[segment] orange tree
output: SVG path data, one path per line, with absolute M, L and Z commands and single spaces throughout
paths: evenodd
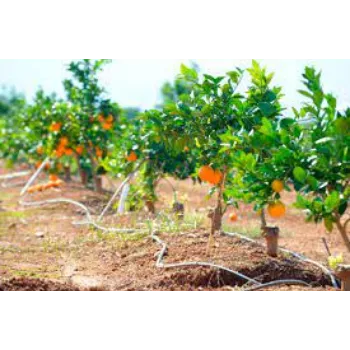
M 138 117 L 124 126 L 124 135 L 114 140 L 115 144 L 115 150 L 112 156 L 104 162 L 105 168 L 112 173 L 125 176 L 138 169 L 137 185 L 135 189 L 146 206 L 151 213 L 155 213 L 155 203 L 157 200 L 156 189 L 160 180 L 169 176 L 183 180 L 189 178 L 193 173 L 195 169 L 195 158 L 193 154 L 186 145 L 186 138 L 176 137 L 183 132 L 182 128 L 176 125 L 176 121 L 175 117 L 158 110 L 151 110 L 142 114 Z M 174 201 L 177 202 L 176 191 L 174 191 Z
M 274 75 L 270 74 L 254 60 L 252 68 L 248 69 L 251 78 L 251 82 L 244 105 L 243 127 L 239 133 L 228 133 L 222 137 L 224 152 L 229 152 L 231 157 L 230 162 L 236 170 L 235 176 L 232 180 L 227 191 L 227 196 L 255 204 L 255 210 L 261 213 L 263 231 L 267 233 L 271 228 L 267 227 L 265 212 L 266 207 L 270 217 L 276 219 L 283 217 L 286 212 L 286 208 L 281 199 L 281 195 L 284 189 L 288 189 L 288 184 L 293 172 L 295 141 L 302 136 L 299 125 L 294 119 L 282 118 L 283 109 L 280 102 L 283 95 L 280 87 L 272 87 L 271 85 Z
M 91 177 L 94 181 L 95 189 L 101 191 L 101 180 L 99 176 L 104 172 L 100 164 L 101 160 L 107 156 L 110 144 L 110 140 L 115 133 L 120 132 L 120 122 L 121 110 L 118 105 L 105 98 L 105 90 L 100 85 L 98 77 L 103 68 L 111 60 L 103 59 L 96 60 L 90 59 L 84 59 L 70 64 L 68 70 L 72 75 L 72 79 L 64 81 L 64 85 L 67 95 L 69 101 L 75 108 L 72 125 L 74 129 L 74 149 L 77 156 L 79 168 L 84 179 Z
M 26 132 L 23 126 L 23 119 L 26 106 L 26 101 L 24 97 L 14 91 L 8 91 L 4 89 L 2 93 L 0 93 L 0 158 L 6 160 L 7 166 L 11 166 L 15 163 L 21 161 L 27 162 L 27 150 L 30 146 L 26 137 Z
M 215 208 L 210 214 L 212 221 L 210 245 L 212 244 L 214 234 L 221 229 L 223 216 L 227 208 L 224 203 L 228 199 L 225 193 L 225 185 L 232 175 L 229 152 L 222 152 L 222 136 L 230 130 L 240 130 L 242 126 L 242 119 L 244 115 L 244 96 L 237 91 L 243 76 L 243 71 L 238 68 L 222 76 L 216 77 L 204 74 L 202 79 L 196 70 L 182 65 L 180 78 L 192 84 L 192 92 L 176 103 L 165 108 L 167 115 L 172 116 L 174 125 L 182 131 L 176 137 L 187 145 L 196 158 L 197 163 L 196 170 L 200 181 L 207 182 L 212 185 L 211 195 L 217 194 L 217 203 Z
M 303 83 L 306 89 L 299 91 L 308 100 L 299 111 L 295 110 L 296 117 L 308 121 L 303 123 L 303 131 L 305 136 L 303 142 L 299 143 L 298 161 L 293 172 L 295 188 L 298 190 L 299 194 L 296 206 L 306 211 L 308 216 L 308 220 L 318 223 L 323 221 L 327 230 L 331 232 L 336 226 L 346 246 L 350 252 L 350 241 L 348 235 L 348 230 L 350 223 L 348 212 L 350 196 L 350 108 L 343 112 L 337 111 L 337 99 L 332 95 L 324 92 L 321 82 L 321 74 L 311 67 L 307 67 L 303 75 Z

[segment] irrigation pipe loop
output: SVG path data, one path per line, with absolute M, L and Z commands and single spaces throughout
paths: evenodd
M 19 202 L 20 205 L 31 207 L 39 206 L 43 206 L 53 204 L 62 204 L 62 203 L 74 205 L 74 206 L 78 207 L 84 211 L 86 216 L 86 221 L 82 223 L 73 222 L 73 225 L 89 225 L 93 227 L 106 233 L 134 233 L 135 231 L 140 232 L 145 232 L 140 229 L 124 229 L 108 228 L 103 226 L 99 224 L 94 221 L 91 214 L 89 210 L 86 206 L 79 202 L 68 199 L 60 198 L 62 199 L 54 199 L 42 201 L 32 202 L 27 202 L 21 199 Z M 27 192 L 30 186 L 31 186 L 41 173 L 46 165 L 50 160 L 48 157 L 41 165 L 29 180 L 21 191 L 20 196 L 23 197 Z M 135 172 L 129 175 L 129 176 L 123 183 L 115 197 L 116 197 L 125 184 L 131 179 Z
M 73 223 L 73 225 L 90 225 L 93 227 L 106 233 L 108 232 L 113 233 L 133 233 L 136 231 L 141 231 L 141 229 L 123 229 L 107 228 L 98 224 L 94 221 L 88 208 L 84 205 L 82 203 L 67 199 L 61 198 L 63 199 L 55 199 L 42 201 L 32 202 L 27 202 L 23 200 L 19 201 L 20 205 L 31 207 L 36 207 L 48 205 L 53 204 L 70 204 L 80 208 L 85 212 L 86 218 L 88 220 L 83 223 Z
M 0 181 L 4 181 L 13 179 L 21 177 L 24 177 L 30 174 L 30 172 L 29 171 L 25 171 L 23 172 L 19 172 L 11 174 L 3 175 L 0 176 Z
M 332 271 L 331 271 L 321 264 L 306 257 L 302 255 L 289 250 L 284 248 L 280 248 L 280 251 L 285 253 L 291 255 L 299 260 L 313 265 L 318 267 L 319 268 L 326 274 L 330 277 L 333 286 L 337 289 L 339 289 L 339 285 L 335 276 Z M 236 237 L 240 238 L 240 239 L 254 244 L 260 246 L 264 246 L 258 242 L 243 235 L 236 233 L 229 233 L 223 232 L 223 234 L 228 236 L 231 237 Z
M 156 268 L 167 269 L 179 268 L 190 267 L 207 267 L 227 272 L 241 279 L 246 281 L 247 283 L 251 283 L 257 286 L 261 286 L 261 283 L 242 274 L 236 271 L 231 270 L 225 267 L 210 263 L 206 262 L 187 262 L 175 264 L 164 264 L 164 258 L 168 248 L 167 244 L 163 241 L 156 235 L 154 230 L 151 235 L 152 240 L 154 241 L 161 247 L 156 264 Z

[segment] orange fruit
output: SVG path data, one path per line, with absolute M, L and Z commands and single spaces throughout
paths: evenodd
M 98 121 L 101 123 L 104 123 L 105 121 L 105 119 L 103 115 L 99 115 L 98 117 Z
M 77 146 L 76 148 L 76 152 L 78 155 L 82 155 L 84 151 L 84 147 L 82 146 Z
M 35 192 L 35 188 L 32 186 L 33 187 L 29 187 L 27 191 L 30 195 L 31 194 Z
M 126 158 L 128 162 L 133 162 L 137 161 L 138 158 L 136 153 L 133 151 L 126 157 Z
M 283 182 L 279 180 L 275 180 L 275 182 L 274 180 L 271 186 L 274 191 L 274 192 L 279 193 L 281 193 L 284 189 L 284 184 Z
M 42 164 L 42 161 L 38 161 L 35 165 L 35 168 L 38 169 L 39 169 Z
M 186 146 L 184 149 L 184 153 L 185 151 L 186 153 L 190 151 L 189 147 Z
M 73 150 L 69 148 L 65 149 L 64 153 L 66 156 L 70 156 L 73 155 Z
M 69 143 L 69 139 L 67 137 L 64 137 L 60 138 L 60 145 L 64 147 L 68 145 Z
M 44 148 L 42 146 L 38 146 L 40 147 L 37 147 L 36 152 L 37 150 L 37 154 L 42 155 L 43 155 L 44 151 Z
M 34 191 L 39 191 L 39 192 L 43 191 L 43 185 L 37 185 L 35 186 L 34 187 Z
M 102 128 L 105 130 L 111 130 L 113 127 L 113 123 L 109 123 L 107 122 L 102 124 Z
M 110 124 L 113 123 L 114 119 L 113 115 L 109 115 L 106 119 L 106 122 Z
M 269 204 L 268 208 L 267 208 L 269 215 L 273 218 L 278 219 L 284 217 L 286 213 L 286 207 L 281 201 L 277 201 L 277 202 Z
M 59 132 L 61 129 L 62 125 L 63 124 L 59 122 L 55 122 L 53 123 L 52 123 L 49 129 L 52 132 Z
M 49 176 L 49 180 L 51 181 L 55 181 L 59 180 L 58 176 L 54 174 L 52 174 Z
M 213 185 L 219 185 L 221 183 L 223 176 L 221 171 L 219 170 L 215 170 L 214 172 L 214 176 L 208 181 Z
M 96 147 L 96 155 L 98 158 L 102 158 L 103 156 L 103 151 L 98 147 Z
M 51 187 L 51 185 L 49 181 L 48 183 L 47 183 L 42 186 L 44 191 L 45 190 L 52 188 Z
M 199 178 L 204 182 L 209 182 L 213 181 L 214 177 L 215 177 L 215 173 L 213 169 L 209 166 L 203 166 L 199 171 Z
M 55 181 L 54 183 L 59 187 L 63 185 L 64 183 L 64 181 L 63 181 L 59 179 L 60 180 Z
M 230 217 L 229 216 L 231 222 L 235 222 L 238 221 L 238 216 L 235 212 L 231 214 Z

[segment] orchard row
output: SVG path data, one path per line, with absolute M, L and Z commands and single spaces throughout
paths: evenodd
M 0 118 L 0 156 L 10 164 L 24 162 L 39 166 L 46 158 L 50 159 L 49 174 L 55 175 L 65 172 L 67 177 L 72 172 L 79 172 L 82 182 L 87 186 L 93 184 L 97 192 L 101 190 L 100 175 L 107 173 L 114 177 L 123 178 L 137 170 L 137 185 L 132 188 L 139 195 L 129 208 L 135 210 L 145 205 L 154 212 L 157 185 L 162 178 L 171 177 L 181 180 L 192 178 L 194 182 L 205 182 L 211 185 L 210 195 L 217 198 L 217 204 L 211 213 L 212 223 L 211 234 L 221 230 L 223 216 L 230 207 L 238 208 L 240 202 L 253 203 L 261 216 L 263 230 L 267 235 L 273 231 L 267 224 L 268 216 L 277 219 L 285 215 L 287 209 L 283 203 L 283 191 L 297 191 L 296 207 L 304 211 L 309 221 L 323 222 L 329 232 L 337 228 L 350 252 L 350 241 L 347 234 L 350 221 L 347 217 L 350 192 L 349 180 L 350 168 L 350 110 L 339 111 L 335 96 L 324 91 L 321 81 L 321 74 L 314 68 L 306 67 L 302 78 L 304 89 L 299 92 L 305 98 L 302 107 L 287 111 L 282 104 L 283 89 L 273 84 L 274 75 L 254 61 L 250 69 L 244 70 L 237 68 L 222 76 L 201 75 L 197 68 L 184 66 L 173 84 L 167 84 L 162 88 L 163 103 L 156 108 L 131 117 L 107 97 L 97 75 L 109 61 L 84 59 L 70 64 L 71 79 L 63 82 L 67 97 L 64 101 L 39 91 L 32 104 L 14 103 L 6 118 Z M 242 88 L 242 79 L 250 78 L 248 89 Z M 237 215 L 233 212 L 230 219 L 237 220 Z

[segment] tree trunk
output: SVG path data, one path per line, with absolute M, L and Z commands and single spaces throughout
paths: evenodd
M 178 202 L 174 202 L 172 210 L 173 210 L 173 212 L 179 220 L 183 221 L 184 220 L 185 212 L 185 208 L 184 204 Z
M 342 225 L 340 216 L 338 216 L 336 222 L 337 227 L 341 235 L 345 245 L 347 248 L 350 253 L 350 241 L 346 231 L 346 225 Z
M 95 191 L 100 194 L 103 193 L 102 180 L 102 178 L 101 177 L 96 175 L 95 177 L 94 175 L 94 183 Z
M 81 183 L 85 186 L 89 185 L 88 184 L 88 174 L 85 170 L 81 169 L 80 169 L 79 173 L 80 172 Z
M 152 214 L 154 215 L 156 211 L 155 206 L 155 205 L 154 201 L 148 200 L 147 199 L 145 203 L 147 211 Z
M 278 255 L 278 244 L 280 231 L 278 227 L 268 227 L 267 224 L 266 218 L 265 211 L 263 208 L 261 211 L 261 226 L 262 234 L 266 241 L 267 249 L 267 255 L 271 257 L 277 257 Z
M 339 266 L 336 272 L 336 276 L 341 280 L 342 286 L 341 284 L 342 290 L 343 291 L 350 291 L 350 266 L 346 266 L 343 265 Z
M 71 175 L 71 171 L 70 166 L 64 166 L 64 171 L 65 177 L 64 177 L 66 182 L 70 182 L 72 180 Z

